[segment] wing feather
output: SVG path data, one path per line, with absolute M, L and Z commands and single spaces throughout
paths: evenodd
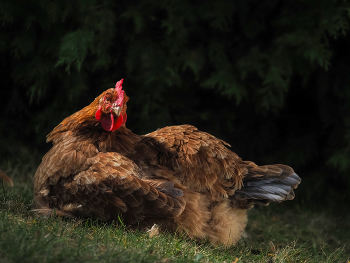
M 176 189 L 174 183 L 168 182 L 163 179 L 158 179 L 158 183 L 151 183 L 152 181 L 141 179 L 144 173 L 156 174 L 158 169 L 162 168 L 153 167 L 153 173 L 151 169 L 142 169 L 131 160 L 118 153 L 100 153 L 90 158 L 90 166 L 85 170 L 79 172 L 75 175 L 71 172 L 78 170 L 78 166 L 74 167 L 69 164 L 68 160 L 79 160 L 79 155 L 83 155 L 81 151 L 72 150 L 71 152 L 65 152 L 62 157 L 63 161 L 56 163 L 61 169 L 55 168 L 56 174 L 47 177 L 46 190 L 36 189 L 36 200 L 49 200 L 41 205 L 44 206 L 57 206 L 64 213 L 77 216 L 92 216 L 106 220 L 118 220 L 118 216 L 122 215 L 129 225 L 142 221 L 145 215 L 155 213 L 161 217 L 168 218 L 181 214 L 185 206 L 185 201 L 179 199 L 183 199 L 181 189 Z M 48 169 L 38 169 L 36 177 L 36 181 L 41 180 L 46 177 L 40 173 L 46 173 Z M 45 167 L 56 166 L 50 162 L 57 160 L 48 155 L 46 159 L 46 163 Z M 88 153 L 93 152 L 90 146 L 86 148 Z M 67 143 L 63 149 L 67 149 L 70 146 Z M 59 154 L 54 151 L 53 156 Z M 85 155 L 85 159 L 89 159 Z
M 228 144 L 207 133 L 199 131 L 195 127 L 188 125 L 172 126 L 160 129 L 145 136 L 139 143 L 139 148 L 146 148 L 145 144 L 150 148 L 154 148 L 157 155 L 158 164 L 162 165 L 169 168 L 174 171 L 174 176 L 179 179 L 182 184 L 191 189 L 203 192 L 210 192 L 213 199 L 223 197 L 234 193 L 234 189 L 240 188 L 242 184 L 242 180 L 243 176 L 239 166 L 240 158 L 234 153 L 227 148 Z M 133 156 L 134 160 L 141 157 L 139 156 Z

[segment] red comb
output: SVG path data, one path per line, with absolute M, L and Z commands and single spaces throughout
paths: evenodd
M 122 89 L 122 85 L 124 80 L 122 79 L 116 83 L 115 87 L 115 91 L 118 95 L 118 98 L 116 102 L 118 106 L 123 104 L 124 96 L 124 91 Z
M 122 89 L 122 85 L 124 80 L 122 79 L 116 83 L 115 87 L 115 91 L 119 93 Z

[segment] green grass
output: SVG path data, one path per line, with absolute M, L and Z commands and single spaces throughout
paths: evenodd
M 312 209 L 300 206 L 298 201 L 256 208 L 249 211 L 249 221 L 247 229 L 248 236 L 242 239 L 237 246 L 227 248 L 223 246 L 213 247 L 206 243 L 198 243 L 180 236 L 163 233 L 150 238 L 148 233 L 131 231 L 120 225 L 103 223 L 98 221 L 77 219 L 53 218 L 46 219 L 37 217 L 31 212 L 33 196 L 32 183 L 33 167 L 28 166 L 20 169 L 9 168 L 4 170 L 14 179 L 15 188 L 3 187 L 0 182 L 0 262 L 228 262 L 346 262 L 350 261 L 350 216 L 344 214 L 340 216 L 326 208 L 322 209 Z

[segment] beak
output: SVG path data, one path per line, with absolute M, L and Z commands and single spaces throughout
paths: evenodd
M 114 106 L 112 107 L 111 108 L 111 113 L 112 111 L 114 115 L 118 117 L 119 117 L 120 114 L 122 110 L 123 109 L 119 106 L 115 106 L 117 107 Z

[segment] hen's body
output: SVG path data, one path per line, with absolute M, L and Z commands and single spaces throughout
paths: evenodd
M 267 204 L 272 201 L 280 202 L 294 197 L 293 189 L 299 184 L 300 179 L 289 166 L 281 165 L 258 166 L 251 162 L 242 161 L 237 155 L 225 147 L 226 143 L 189 125 L 166 127 L 144 136 L 135 135 L 123 125 L 115 131 L 105 131 L 91 115 L 102 94 L 89 106 L 67 118 L 49 134 L 48 141 L 52 141 L 55 146 L 44 156 L 35 176 L 35 197 L 39 210 L 43 213 L 56 209 L 56 214 L 99 218 L 103 220 L 119 220 L 120 216 L 127 225 L 150 226 L 156 222 L 169 230 L 186 232 L 190 238 L 208 238 L 212 244 L 235 244 L 241 236 L 247 221 L 246 210 L 256 204 Z

